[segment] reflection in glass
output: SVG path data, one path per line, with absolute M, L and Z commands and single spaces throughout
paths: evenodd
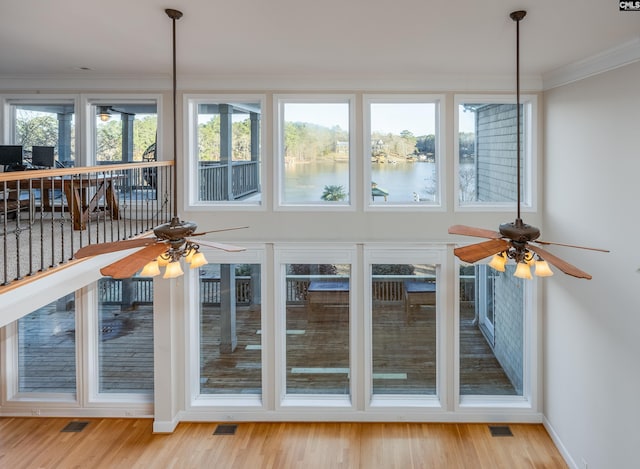
M 262 380 L 262 364 L 261 297 L 260 266 L 256 264 L 208 264 L 199 268 L 200 318 L 200 393 L 205 394 L 261 394 Z
M 57 393 L 76 393 L 76 335 L 74 294 L 72 293 L 34 311 L 18 320 L 18 392 Z
M 349 394 L 350 373 L 349 354 L 349 328 L 350 266 L 345 264 L 287 264 L 286 269 L 286 390 L 287 394 Z
M 373 394 L 436 394 L 436 270 L 434 265 L 389 264 L 373 264 L 372 269 L 371 287 L 372 320 Z
M 98 329 L 99 393 L 152 393 L 154 388 L 153 337 L 153 279 L 149 277 L 133 277 L 133 278 L 118 280 L 110 278 L 101 278 L 98 283 Z
M 523 297 L 524 281 L 513 276 L 515 266 L 507 263 L 505 272 L 498 272 L 485 265 L 461 266 L 460 276 L 460 395 L 523 395 L 523 339 L 524 335 L 523 312 Z

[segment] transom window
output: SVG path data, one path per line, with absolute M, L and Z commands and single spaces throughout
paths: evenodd
M 322 98 L 312 97 L 277 97 L 279 130 L 278 139 L 278 155 L 279 199 L 281 206 L 302 206 L 349 207 L 352 202 L 353 154 L 352 130 L 353 122 L 353 96 L 323 96 Z
M 365 137 L 364 146 L 368 164 L 364 165 L 370 174 L 365 189 L 365 200 L 369 201 L 368 206 L 385 207 L 401 205 L 416 206 L 431 206 L 440 204 L 440 171 L 441 163 L 439 109 L 440 98 L 420 95 L 390 96 L 365 96 Z
M 189 135 L 187 140 L 190 165 L 189 178 L 189 199 L 192 206 L 209 206 L 213 204 L 219 206 L 260 205 L 262 200 L 261 138 L 264 133 L 262 129 L 263 121 L 264 98 L 259 96 L 248 96 L 226 95 L 225 96 L 187 97 L 188 109 Z
M 454 150 L 458 179 L 456 187 L 457 197 L 457 206 L 461 208 L 484 207 L 504 207 L 513 208 L 517 198 L 517 112 L 516 105 L 511 97 L 474 97 L 458 96 L 455 103 L 458 138 Z M 534 160 L 535 140 L 533 123 L 537 104 L 534 96 L 523 97 L 521 104 L 521 162 L 521 203 L 523 207 L 532 207 L 532 189 L 534 182 Z

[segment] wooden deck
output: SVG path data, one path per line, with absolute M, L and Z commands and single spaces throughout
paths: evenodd
M 436 390 L 436 330 L 434 306 L 413 306 L 408 315 L 403 302 L 384 302 L 373 306 L 373 386 L 375 394 L 434 394 Z M 314 393 L 349 394 L 349 326 L 346 306 L 327 306 L 324 311 L 311 310 L 305 305 L 288 306 L 286 328 L 287 392 L 295 394 Z M 220 345 L 220 307 L 204 307 L 201 319 L 201 392 L 207 394 L 260 394 L 262 386 L 261 348 L 262 344 L 261 311 L 258 306 L 236 308 L 237 346 L 233 353 L 222 353 Z M 99 331 L 100 367 L 100 391 L 105 392 L 151 392 L 153 388 L 153 321 L 151 305 L 141 305 L 134 308 L 104 307 Z M 74 312 L 58 304 L 59 308 L 49 307 L 20 320 L 20 341 L 22 348 L 20 390 L 27 392 L 75 392 L 75 337 Z M 461 395 L 497 395 L 514 394 L 514 388 L 493 355 L 479 329 L 472 325 L 473 311 L 463 308 L 461 323 Z

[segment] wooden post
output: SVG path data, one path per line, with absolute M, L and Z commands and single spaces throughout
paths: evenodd
M 235 272 L 235 265 L 231 264 L 220 264 L 220 327 L 220 353 L 232 353 L 235 349 L 237 345 L 236 326 L 236 305 Z
M 232 182 L 233 178 L 232 171 L 233 150 L 232 143 L 232 118 L 233 110 L 231 105 L 225 104 L 219 104 L 220 122 L 220 164 L 227 167 L 227 176 L 226 181 L 227 189 L 226 200 L 234 200 Z

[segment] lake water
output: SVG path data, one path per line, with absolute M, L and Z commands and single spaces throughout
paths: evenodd
M 372 164 L 372 181 L 376 183 L 378 187 L 388 192 L 387 203 L 406 203 L 421 200 L 433 201 L 436 184 L 436 163 L 418 162 L 413 163 L 383 164 Z M 344 187 L 346 193 L 349 186 L 348 162 L 318 162 L 314 163 L 285 165 L 285 178 L 284 201 L 291 203 L 320 203 L 324 187 L 328 185 L 340 185 Z M 382 197 L 375 197 L 375 205 L 386 203 Z

